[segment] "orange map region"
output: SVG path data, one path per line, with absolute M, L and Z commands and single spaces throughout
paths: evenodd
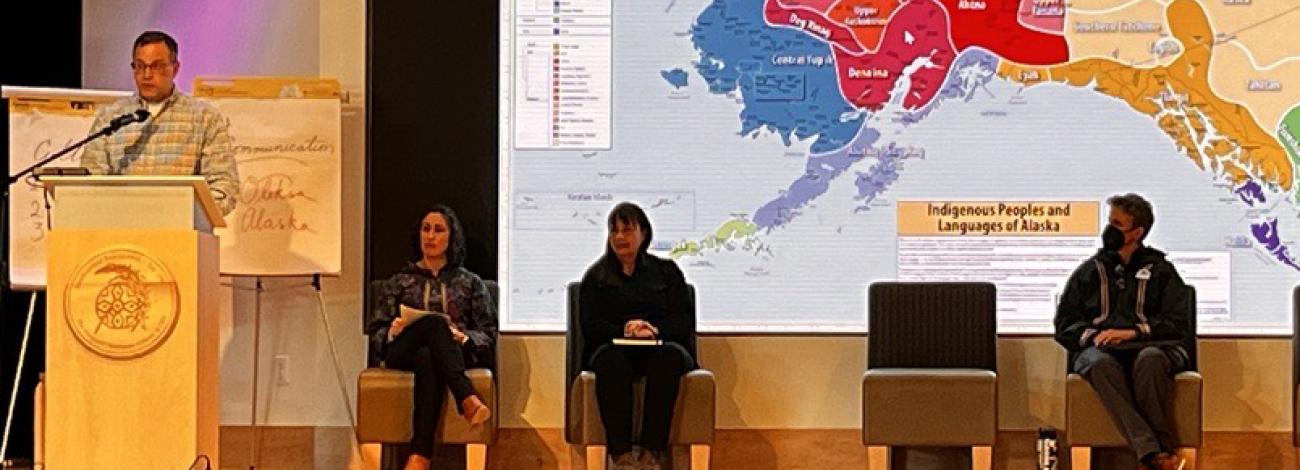
M 1174 0 L 1166 9 L 1170 31 L 1185 47 L 1183 54 L 1167 66 L 1137 68 L 1105 58 L 1085 59 L 1059 66 L 1041 67 L 1025 67 L 1003 61 L 999 67 L 999 76 L 1030 86 L 1046 82 L 1060 82 L 1077 87 L 1094 86 L 1098 92 L 1124 100 L 1134 109 L 1155 118 L 1160 127 L 1198 167 L 1227 175 L 1237 184 L 1253 177 L 1289 191 L 1293 183 L 1293 167 L 1280 143 L 1260 126 L 1247 108 L 1216 95 L 1209 86 L 1208 73 L 1214 46 L 1214 34 L 1204 10 L 1193 0 Z
M 831 19 L 848 27 L 852 32 L 856 40 L 862 47 L 870 52 L 874 52 L 878 49 L 884 27 L 899 5 L 899 0 L 840 0 L 832 6 L 828 14 Z

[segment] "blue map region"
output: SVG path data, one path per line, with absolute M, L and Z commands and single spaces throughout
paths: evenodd
M 845 172 L 852 164 L 869 156 L 877 159 L 876 163 L 865 172 L 855 172 L 856 199 L 863 202 L 855 211 L 868 210 L 869 204 L 882 194 L 900 177 L 898 162 L 907 157 L 908 150 L 891 145 L 874 148 L 880 137 L 879 131 L 864 127 L 850 146 L 834 152 L 810 157 L 803 174 L 776 198 L 764 204 L 755 212 L 753 221 L 761 229 L 770 230 L 790 222 L 800 214 L 798 210 L 826 192 L 831 181 Z M 942 88 L 933 101 L 920 110 L 902 115 L 905 123 L 915 123 L 923 119 L 944 100 L 955 99 L 969 101 L 975 91 L 994 78 L 998 59 L 987 52 L 971 49 L 958 57 Z
M 1253 223 L 1251 226 L 1251 231 L 1256 240 L 1271 254 L 1279 261 L 1300 271 L 1300 264 L 1290 253 L 1288 247 L 1282 244 L 1281 236 L 1277 228 L 1277 219 L 1273 218 L 1259 223 Z
M 675 69 L 660 71 L 662 78 L 675 88 L 679 89 L 688 86 L 688 73 L 680 68 Z
M 826 154 L 810 156 L 807 161 L 804 174 L 793 182 L 779 197 L 765 204 L 755 211 L 753 222 L 761 229 L 771 230 L 787 223 L 797 216 L 799 209 L 826 192 L 831 181 L 843 173 L 854 163 L 866 157 L 861 149 L 868 148 L 880 138 L 879 132 L 864 126 L 852 146 Z
M 843 147 L 854 138 L 864 118 L 856 113 L 846 120 L 842 116 L 855 111 L 840 93 L 829 45 L 801 31 L 767 26 L 763 20 L 763 0 L 715 0 L 697 16 L 692 29 L 692 42 L 701 56 L 694 69 L 708 83 L 711 93 L 724 94 L 739 90 L 745 104 L 740 114 L 741 126 L 740 135 L 749 136 L 764 128 L 781 136 L 787 147 L 793 137 L 801 140 L 816 137 L 811 147 L 812 153 L 826 153 Z M 773 83 L 774 79 L 784 79 L 800 75 L 798 86 L 803 92 L 796 93 L 795 82 Z
M 755 75 L 754 80 L 755 85 L 756 99 L 760 101 L 795 101 L 802 100 L 806 97 L 805 86 L 806 81 L 803 74 L 795 73 L 763 73 Z
M 999 61 L 997 57 L 984 50 L 973 48 L 969 48 L 957 57 L 949 71 L 944 83 L 932 101 L 921 109 L 902 115 L 900 119 L 905 123 L 915 123 L 923 119 L 936 109 L 942 101 L 957 99 L 968 102 L 973 98 L 974 92 L 996 77 L 996 72 Z
M 878 160 L 867 172 L 857 172 L 857 178 L 854 183 L 858 191 L 857 199 L 863 202 L 856 211 L 860 212 L 869 209 L 869 204 L 886 191 L 889 186 L 899 178 L 898 167 L 898 162 L 904 158 L 906 149 L 898 148 L 892 143 L 887 147 L 876 153 Z

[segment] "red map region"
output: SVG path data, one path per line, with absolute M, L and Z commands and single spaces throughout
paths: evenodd
M 916 109 L 929 103 L 938 92 L 957 53 L 969 47 L 981 47 L 1009 61 L 1029 65 L 1048 65 L 1068 62 L 1068 48 L 1063 36 L 1028 29 L 1017 20 L 1020 0 L 914 0 L 899 4 L 892 0 L 842 0 L 827 11 L 820 11 L 808 6 L 809 0 L 765 0 L 763 17 L 771 26 L 797 29 L 832 44 L 841 93 L 855 107 L 875 111 L 884 108 L 905 68 L 923 58 L 928 59 L 909 75 L 910 79 L 902 104 L 905 109 Z
M 960 51 L 972 46 L 979 46 L 1006 60 L 1027 65 L 1054 65 L 1069 62 L 1068 46 L 1063 36 L 1033 30 L 1026 27 L 1018 21 L 1020 0 L 941 0 L 949 14 L 952 27 L 952 38 L 954 46 Z
M 815 10 L 799 5 L 789 5 L 779 0 L 767 0 L 764 7 L 764 18 L 771 26 L 786 27 L 797 29 L 834 45 L 836 50 L 843 50 L 855 53 L 865 53 L 864 47 L 858 43 L 850 29 L 827 18 L 824 12 Z
M 852 105 L 874 111 L 882 108 L 890 98 L 890 93 L 906 67 L 921 57 L 928 57 L 930 64 L 917 70 L 910 76 L 911 83 L 903 100 L 903 106 L 910 109 L 922 106 L 930 102 L 939 89 L 956 54 L 947 36 L 948 27 L 946 16 L 941 6 L 933 0 L 915 0 L 900 6 L 884 29 L 878 50 L 873 53 L 866 52 L 847 28 L 802 7 L 790 7 L 777 0 L 768 0 L 765 7 L 765 18 L 773 25 L 795 27 L 830 42 L 835 59 L 841 92 Z
M 785 0 L 784 3 L 789 6 L 802 6 L 810 8 L 816 11 L 823 12 L 827 11 L 831 6 L 835 4 L 838 0 Z

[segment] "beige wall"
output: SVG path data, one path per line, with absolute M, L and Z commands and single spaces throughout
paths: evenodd
M 206 0 L 82 0 L 82 83 L 85 88 L 133 90 L 133 81 L 128 65 L 131 59 L 131 46 L 137 35 L 146 30 L 161 30 L 173 35 L 180 47 L 179 59 L 182 64 L 175 83 L 182 91 L 191 92 L 194 77 L 201 75 L 263 75 L 298 76 L 324 70 L 324 64 L 318 62 L 318 50 L 325 50 L 320 38 L 333 32 L 321 33 L 328 25 L 318 20 L 331 2 L 327 0 L 287 0 L 267 1 L 229 0 L 218 2 Z M 363 14 L 355 23 L 364 24 Z
M 820 428 L 859 428 L 861 424 L 861 376 L 866 364 L 866 339 L 859 337 L 757 336 L 711 336 L 700 339 L 701 362 L 716 373 L 718 384 L 718 427 L 723 429 Z M 1200 342 L 1201 369 L 1205 377 L 1205 430 L 1210 431 L 1289 431 L 1291 424 L 1290 340 L 1284 339 L 1207 339 Z M 1064 352 L 1048 337 L 1012 337 L 999 341 L 999 422 L 1003 430 L 1032 430 L 1042 426 L 1064 427 Z M 564 338 L 559 335 L 504 335 L 501 343 L 502 426 L 552 428 L 563 427 Z

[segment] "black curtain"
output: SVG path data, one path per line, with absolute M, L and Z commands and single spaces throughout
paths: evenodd
M 466 267 L 486 279 L 497 279 L 498 103 L 498 58 L 499 6 L 497 0 L 441 2 L 368 1 L 367 50 L 367 193 L 366 279 L 383 279 L 418 255 L 413 239 L 416 224 L 431 203 L 444 203 L 457 212 L 465 231 L 468 247 Z
M 0 31 L 0 51 L 0 85 L 80 88 L 81 84 L 81 20 L 82 6 L 80 0 L 48 0 L 39 2 L 17 2 L 8 6 Z M 33 392 L 38 373 L 44 369 L 45 308 L 42 294 L 31 330 L 31 337 L 12 422 L 13 429 L 5 459 L 28 459 L 32 458 Z M 8 284 L 8 240 L 6 230 L 3 236 L 3 270 L 5 281 L 0 289 L 0 385 L 3 396 L 0 400 L 7 412 L 31 293 L 10 291 Z M 0 132 L 0 165 L 5 175 L 9 174 L 8 102 L 4 102 Z

